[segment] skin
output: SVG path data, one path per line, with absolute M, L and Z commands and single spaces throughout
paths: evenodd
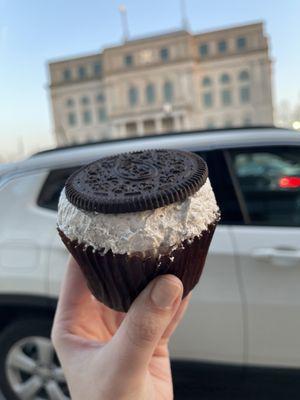
M 86 285 L 85 280 L 75 260 L 71 258 L 69 262 L 62 288 L 52 332 L 52 340 L 63 368 L 73 400 L 166 400 L 173 399 L 173 390 L 168 347 L 168 341 L 183 316 L 189 300 L 189 296 L 182 301 L 182 282 L 173 275 L 164 275 L 153 280 L 136 299 L 127 314 L 113 311 L 97 301 L 90 293 Z

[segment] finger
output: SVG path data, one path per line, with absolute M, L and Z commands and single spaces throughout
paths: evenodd
M 158 343 L 177 310 L 181 300 L 183 289 L 181 281 L 173 275 L 163 275 L 152 281 L 134 302 L 116 334 L 110 343 L 114 360 L 111 361 L 115 363 L 116 368 L 123 374 L 132 376 L 137 373 L 143 373 L 148 366 L 154 351 Z
M 178 309 L 167 328 L 164 333 L 162 337 L 162 340 L 164 340 L 168 341 L 174 332 L 184 316 L 185 313 L 189 303 L 191 297 L 191 293 L 185 297 L 182 301 Z

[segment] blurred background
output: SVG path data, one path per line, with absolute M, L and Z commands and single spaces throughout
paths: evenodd
M 0 85 L 1 89 L 0 104 L 0 161 L 5 162 L 18 159 L 43 149 L 63 145 L 169 131 L 255 125 L 276 125 L 300 129 L 300 77 L 298 71 L 300 54 L 298 50 L 300 5 L 297 0 L 229 1 L 212 0 L 208 2 L 195 0 L 138 1 L 130 0 L 123 4 L 113 1 L 88 0 L 84 2 L 54 0 L 50 2 L 0 0 Z
M 118 153 L 149 148 L 170 148 L 191 150 L 204 158 L 208 165 L 209 175 L 222 216 L 215 233 L 200 283 L 195 289 L 187 312 L 170 343 L 176 399 L 243 400 L 297 400 L 300 392 L 300 78 L 299 70 L 300 4 L 299 0 L 164 0 L 141 1 L 57 0 L 0 0 L 0 350 L 0 400 L 69 400 L 67 384 L 50 340 L 50 333 L 61 283 L 68 255 L 56 232 L 58 199 L 67 177 L 81 166 L 96 159 Z

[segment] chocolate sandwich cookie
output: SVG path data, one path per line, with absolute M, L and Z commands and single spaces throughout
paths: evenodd
M 122 154 L 104 158 L 82 168 L 71 176 L 66 183 L 66 197 L 73 205 L 86 211 L 93 211 L 101 213 L 122 213 L 135 212 L 155 209 L 176 202 L 184 201 L 189 196 L 194 194 L 205 183 L 208 173 L 207 166 L 203 159 L 192 153 L 175 150 L 149 150 Z
M 184 288 L 184 297 L 195 286 L 200 277 L 213 233 L 219 217 L 219 210 L 208 177 L 207 165 L 200 157 L 190 152 L 174 150 L 145 150 L 102 158 L 78 170 L 68 179 L 60 197 L 58 215 L 58 230 L 63 242 L 77 261 L 82 270 L 91 291 L 98 300 L 117 311 L 127 311 L 133 301 L 149 282 L 158 275 L 172 273 L 182 280 Z

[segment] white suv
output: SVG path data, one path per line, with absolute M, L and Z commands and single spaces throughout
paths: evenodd
M 207 161 L 211 180 L 222 214 L 222 219 L 216 231 L 200 284 L 195 288 L 189 309 L 183 322 L 178 329 L 171 343 L 171 353 L 175 361 L 174 371 L 180 371 L 180 377 L 174 388 L 182 391 L 176 385 L 184 375 L 182 371 L 193 371 L 201 382 L 200 368 L 210 362 L 210 367 L 222 365 L 222 372 L 229 366 L 243 366 L 281 368 L 281 376 L 287 368 L 300 368 L 300 136 L 298 132 L 272 128 L 257 128 L 172 134 L 76 146 L 49 151 L 0 169 L 0 386 L 7 399 L 67 399 L 67 390 L 61 370 L 48 338 L 57 298 L 68 255 L 56 232 L 56 213 L 58 197 L 68 175 L 81 165 L 98 158 L 120 152 L 151 148 L 188 149 L 199 154 Z M 183 398 L 190 398 L 186 393 Z

